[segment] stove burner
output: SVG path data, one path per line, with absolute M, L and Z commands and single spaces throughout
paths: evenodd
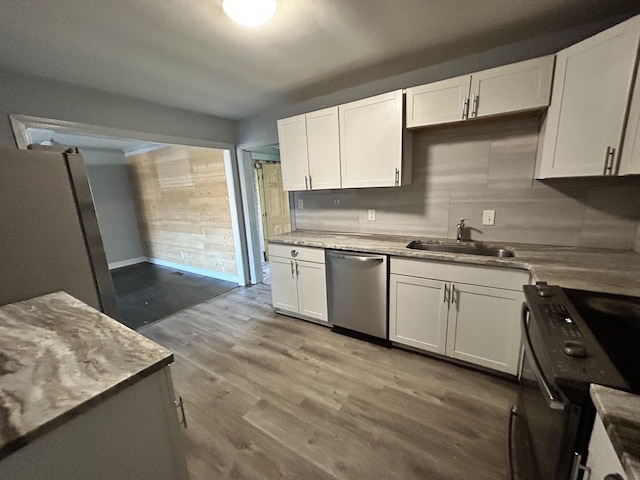
M 631 300 L 602 297 L 595 296 L 593 297 L 584 298 L 584 304 L 595 311 L 608 315 L 619 317 L 632 317 L 640 319 L 640 304 Z

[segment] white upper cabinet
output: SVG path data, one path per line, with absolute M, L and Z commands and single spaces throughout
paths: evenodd
M 551 102 L 541 137 L 542 147 L 536 173 L 538 178 L 607 175 L 616 175 L 625 120 L 636 63 L 640 33 L 640 17 L 635 17 L 570 47 L 558 53 Z
M 467 75 L 407 89 L 407 128 L 419 127 L 530 110 L 538 110 L 547 106 L 549 102 L 553 72 L 554 55 L 543 57 L 507 65 Z
M 280 147 L 281 164 L 284 190 L 310 190 L 340 188 L 340 156 L 338 118 L 338 106 L 279 120 L 277 122 Z
M 278 120 L 277 124 L 280 150 L 281 163 L 283 186 L 283 190 L 305 190 L 308 186 L 308 157 L 307 134 L 305 115 L 299 115 L 294 117 Z
M 340 188 L 341 186 L 339 123 L 338 116 L 338 106 L 306 114 L 307 141 L 309 170 L 309 190 Z
M 408 164 L 403 165 L 404 161 L 410 158 L 410 145 L 403 145 L 406 137 L 403 126 L 403 96 L 402 89 L 392 92 L 364 99 L 339 106 L 342 185 L 343 188 L 399 186 L 410 182 L 410 168 Z
M 471 81 L 471 75 L 466 75 L 407 89 L 407 117 L 406 124 L 408 128 L 455 122 L 465 119 L 468 110 L 469 92 Z
M 541 109 L 549 105 L 554 63 L 554 55 L 534 59 L 503 66 L 476 73 L 471 76 L 470 103 L 469 118 L 484 117 L 492 116 L 506 113 Z

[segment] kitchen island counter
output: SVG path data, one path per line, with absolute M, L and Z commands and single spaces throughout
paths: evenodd
M 625 295 L 640 296 L 640 255 L 629 251 L 561 246 L 491 242 L 487 244 L 515 251 L 515 257 L 500 258 L 479 255 L 413 250 L 406 247 L 408 243 L 418 238 L 403 236 L 328 232 L 299 230 L 269 238 L 270 243 L 289 244 L 312 247 L 374 253 L 428 260 L 528 270 L 532 275 L 534 281 L 545 281 L 562 287 Z M 419 238 L 426 241 L 455 244 L 455 240 L 434 238 Z
M 0 460 L 25 446 L 164 367 L 174 360 L 171 352 L 63 292 L 58 292 L 0 307 Z

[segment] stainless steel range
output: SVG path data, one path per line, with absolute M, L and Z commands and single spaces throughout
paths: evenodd
M 570 290 L 544 284 L 524 287 L 525 301 L 522 311 L 522 329 L 525 351 L 517 405 L 511 409 L 508 450 L 511 478 L 521 480 L 576 480 L 582 478 L 590 434 L 595 416 L 595 410 L 589 396 L 589 384 L 595 383 L 640 394 L 640 298 L 577 290 Z

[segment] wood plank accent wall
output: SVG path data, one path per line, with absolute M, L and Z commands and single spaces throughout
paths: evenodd
M 150 152 L 127 157 L 133 193 L 136 206 L 141 237 L 146 256 L 153 258 L 231 275 L 237 275 L 236 260 L 223 151 L 215 149 L 171 146 Z

